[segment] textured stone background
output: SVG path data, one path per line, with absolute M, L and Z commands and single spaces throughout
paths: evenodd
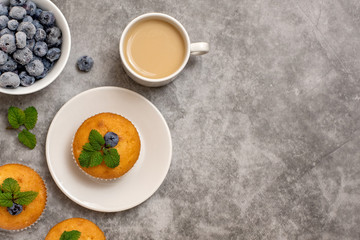
M 0 95 L 0 156 L 1 164 L 17 161 L 32 166 L 46 179 L 49 189 L 48 211 L 40 222 L 30 230 L 15 235 L 5 235 L 5 239 L 43 239 L 50 228 L 58 222 L 71 217 L 85 217 L 97 223 L 109 239 L 352 239 L 360 239 L 360 81 L 360 2 L 356 0 L 272 0 L 180 1 L 54 0 L 69 21 L 72 35 L 72 52 L 65 70 L 53 84 L 38 93 L 21 97 Z M 173 160 L 167 177 L 157 192 L 146 202 L 128 211 L 110 214 L 94 212 L 81 207 L 69 200 L 55 185 L 48 170 L 44 153 L 47 130 L 55 114 L 71 97 L 91 88 L 110 85 L 128 88 L 141 94 L 153 102 L 163 114 L 171 130 L 173 141 Z M 139 86 L 127 77 L 121 67 L 118 50 L 118 42 L 122 31 L 128 22 L 140 14 L 154 11 L 170 14 L 183 23 L 193 41 L 209 41 L 212 52 L 204 56 L 191 58 L 187 68 L 177 80 L 165 87 L 153 89 Z M 34 151 L 30 151 L 19 145 L 13 133 L 5 130 L 7 109 L 11 104 L 21 107 L 36 106 L 40 114 L 39 123 L 35 130 L 40 142 Z M 85 75 L 75 69 L 76 58 L 89 53 L 95 60 L 95 68 Z

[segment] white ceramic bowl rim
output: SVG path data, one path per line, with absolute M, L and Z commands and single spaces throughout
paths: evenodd
M 62 31 L 63 42 L 62 42 L 60 59 L 56 62 L 53 68 L 49 72 L 46 77 L 42 79 L 37 81 L 32 85 L 28 87 L 19 87 L 15 89 L 8 89 L 0 87 L 0 93 L 3 93 L 11 95 L 23 95 L 33 93 L 41 90 L 46 87 L 54 81 L 60 74 L 66 65 L 68 59 L 70 54 L 71 44 L 71 40 L 70 29 L 66 19 L 58 7 L 53 3 L 49 0 L 31 0 L 35 3 L 42 9 L 48 10 L 53 12 L 55 16 L 56 20 L 56 24 Z M 9 4 L 9 1 L 4 0 L 0 0 L 0 4 L 1 3 Z
M 190 56 L 190 41 L 189 36 L 182 24 L 174 18 L 166 14 L 160 13 L 147 13 L 137 17 L 130 22 L 126 27 L 122 33 L 120 41 L 119 48 L 121 59 L 124 65 L 129 72 L 138 78 L 146 82 L 157 83 L 167 81 L 170 79 L 174 78 L 183 70 L 187 63 Z M 184 59 L 182 64 L 177 71 L 167 77 L 154 79 L 142 76 L 137 73 L 130 67 L 125 59 L 123 48 L 124 42 L 125 37 L 132 26 L 138 22 L 147 19 L 162 19 L 168 22 L 178 29 L 182 35 L 185 41 L 186 45 L 186 55 Z

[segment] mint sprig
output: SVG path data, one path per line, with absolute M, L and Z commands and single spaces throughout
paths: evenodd
M 31 203 L 38 195 L 38 193 L 33 191 L 27 191 L 25 192 L 21 192 L 15 193 L 14 198 L 14 202 L 21 205 L 27 205 Z
M 20 187 L 17 181 L 11 178 L 8 178 L 4 180 L 2 185 L 1 187 L 3 192 L 6 193 L 10 193 L 12 194 L 20 191 Z
M 90 133 L 89 138 L 90 145 L 92 146 L 95 151 L 100 151 L 102 147 L 105 143 L 105 141 L 103 137 L 98 131 L 93 129 Z
M 11 178 L 6 178 L 8 179 L 5 179 L 0 187 L 0 206 L 5 207 L 10 207 L 15 203 L 22 205 L 28 205 L 38 196 L 38 192 L 30 191 L 22 192 L 20 191 L 20 187 L 18 183 L 15 179 Z
M 12 128 L 16 129 L 20 127 L 20 126 L 24 124 L 25 120 L 25 115 L 24 111 L 19 108 L 15 107 L 10 107 L 8 110 L 8 120 Z
M 36 148 L 35 147 L 37 142 L 36 137 L 35 135 L 30 132 L 26 129 L 23 129 L 18 135 L 18 140 L 23 144 L 29 148 L 32 149 Z
M 78 240 L 80 238 L 81 234 L 82 233 L 76 230 L 71 230 L 73 231 L 64 231 L 61 236 L 59 240 Z
M 30 130 L 34 128 L 37 122 L 38 117 L 38 113 L 35 107 L 31 106 L 24 110 L 25 116 L 25 120 L 24 124 L 26 128 L 26 129 Z
M 13 204 L 12 198 L 12 194 L 8 192 L 4 193 L 0 193 L 0 206 L 7 207 L 11 207 Z
M 104 151 L 104 159 L 105 163 L 108 167 L 113 168 L 117 167 L 119 164 L 120 155 L 119 155 L 117 150 L 113 148 L 106 151 Z
M 89 152 L 95 152 L 95 149 L 89 144 L 91 143 L 85 143 L 85 146 L 84 144 L 83 149 Z
M 11 126 L 6 129 L 19 129 L 23 124 L 25 128 L 18 134 L 18 140 L 27 147 L 31 149 L 34 149 L 37 143 L 36 136 L 30 132 L 28 131 L 34 128 L 37 122 L 38 117 L 38 113 L 35 107 L 29 107 L 24 110 L 25 111 L 17 107 L 13 107 L 13 106 L 8 109 L 8 121 L 10 125 Z
M 89 167 L 93 167 L 97 166 L 101 164 L 103 160 L 103 156 L 102 156 L 101 152 L 93 152 L 90 158 L 90 163 Z
M 97 130 L 93 129 L 90 133 L 88 138 L 89 142 L 84 144 L 82 151 L 78 159 L 80 164 L 80 166 L 88 168 L 89 167 L 94 167 L 100 165 L 104 161 L 106 166 L 110 168 L 114 168 L 118 166 L 120 162 L 120 156 L 116 148 L 109 148 L 105 145 L 105 141 L 103 137 Z

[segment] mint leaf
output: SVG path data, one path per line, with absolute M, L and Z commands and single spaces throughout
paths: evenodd
M 80 238 L 81 234 L 82 233 L 76 230 L 71 230 L 73 231 L 64 231 L 61 236 L 60 239 L 61 240 L 78 240 Z
M 8 110 L 8 121 L 12 128 L 16 129 L 20 127 L 23 123 L 24 125 L 25 117 L 25 113 L 20 108 L 14 107 L 10 107 Z
M 80 155 L 78 161 L 79 159 L 80 166 L 85 167 L 89 167 L 90 165 L 91 158 L 92 154 L 92 152 L 90 152 L 83 150 Z
M 38 192 L 30 191 L 28 191 L 24 192 L 19 192 L 14 195 L 15 200 L 14 202 L 21 205 L 28 205 L 38 196 Z
M 84 147 L 83 145 L 83 150 L 90 151 L 90 152 L 94 152 L 95 150 L 90 143 L 85 143 Z
M 11 178 L 8 178 L 4 180 L 2 185 L 1 187 L 3 192 L 8 193 L 14 194 L 20 191 L 20 187 L 18 183 L 15 179 Z
M 25 115 L 25 119 L 24 124 L 27 129 L 30 130 L 34 128 L 37 122 L 38 117 L 38 113 L 35 107 L 31 106 L 24 110 Z
M 36 136 L 28 131 L 29 130 L 24 129 L 18 134 L 18 138 L 20 142 L 26 146 L 31 149 L 34 149 L 36 145 L 37 141 L 36 140 Z
M 113 148 L 103 153 L 105 154 L 104 157 L 105 164 L 110 168 L 114 168 L 118 166 L 120 162 L 120 155 L 119 155 L 117 150 Z
M 91 130 L 89 137 L 89 141 L 91 145 L 94 149 L 96 151 L 100 151 L 102 147 L 105 143 L 105 141 L 103 137 L 98 131 L 93 129 L 94 130 Z
M 12 198 L 12 194 L 10 192 L 2 193 L 0 191 L 0 206 L 7 207 L 12 207 L 13 205 Z
M 101 152 L 93 152 L 90 159 L 90 163 L 89 167 L 93 167 L 97 166 L 101 164 L 103 160 L 103 156 L 102 156 Z

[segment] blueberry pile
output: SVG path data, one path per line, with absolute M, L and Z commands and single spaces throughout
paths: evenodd
M 7 88 L 16 88 L 20 86 L 26 87 L 45 77 L 52 68 L 61 55 L 62 33 L 55 23 L 55 17 L 53 13 L 49 11 L 44 11 L 38 7 L 35 3 L 30 0 L 10 0 L 10 5 L 8 6 L 0 3 L 0 87 Z

